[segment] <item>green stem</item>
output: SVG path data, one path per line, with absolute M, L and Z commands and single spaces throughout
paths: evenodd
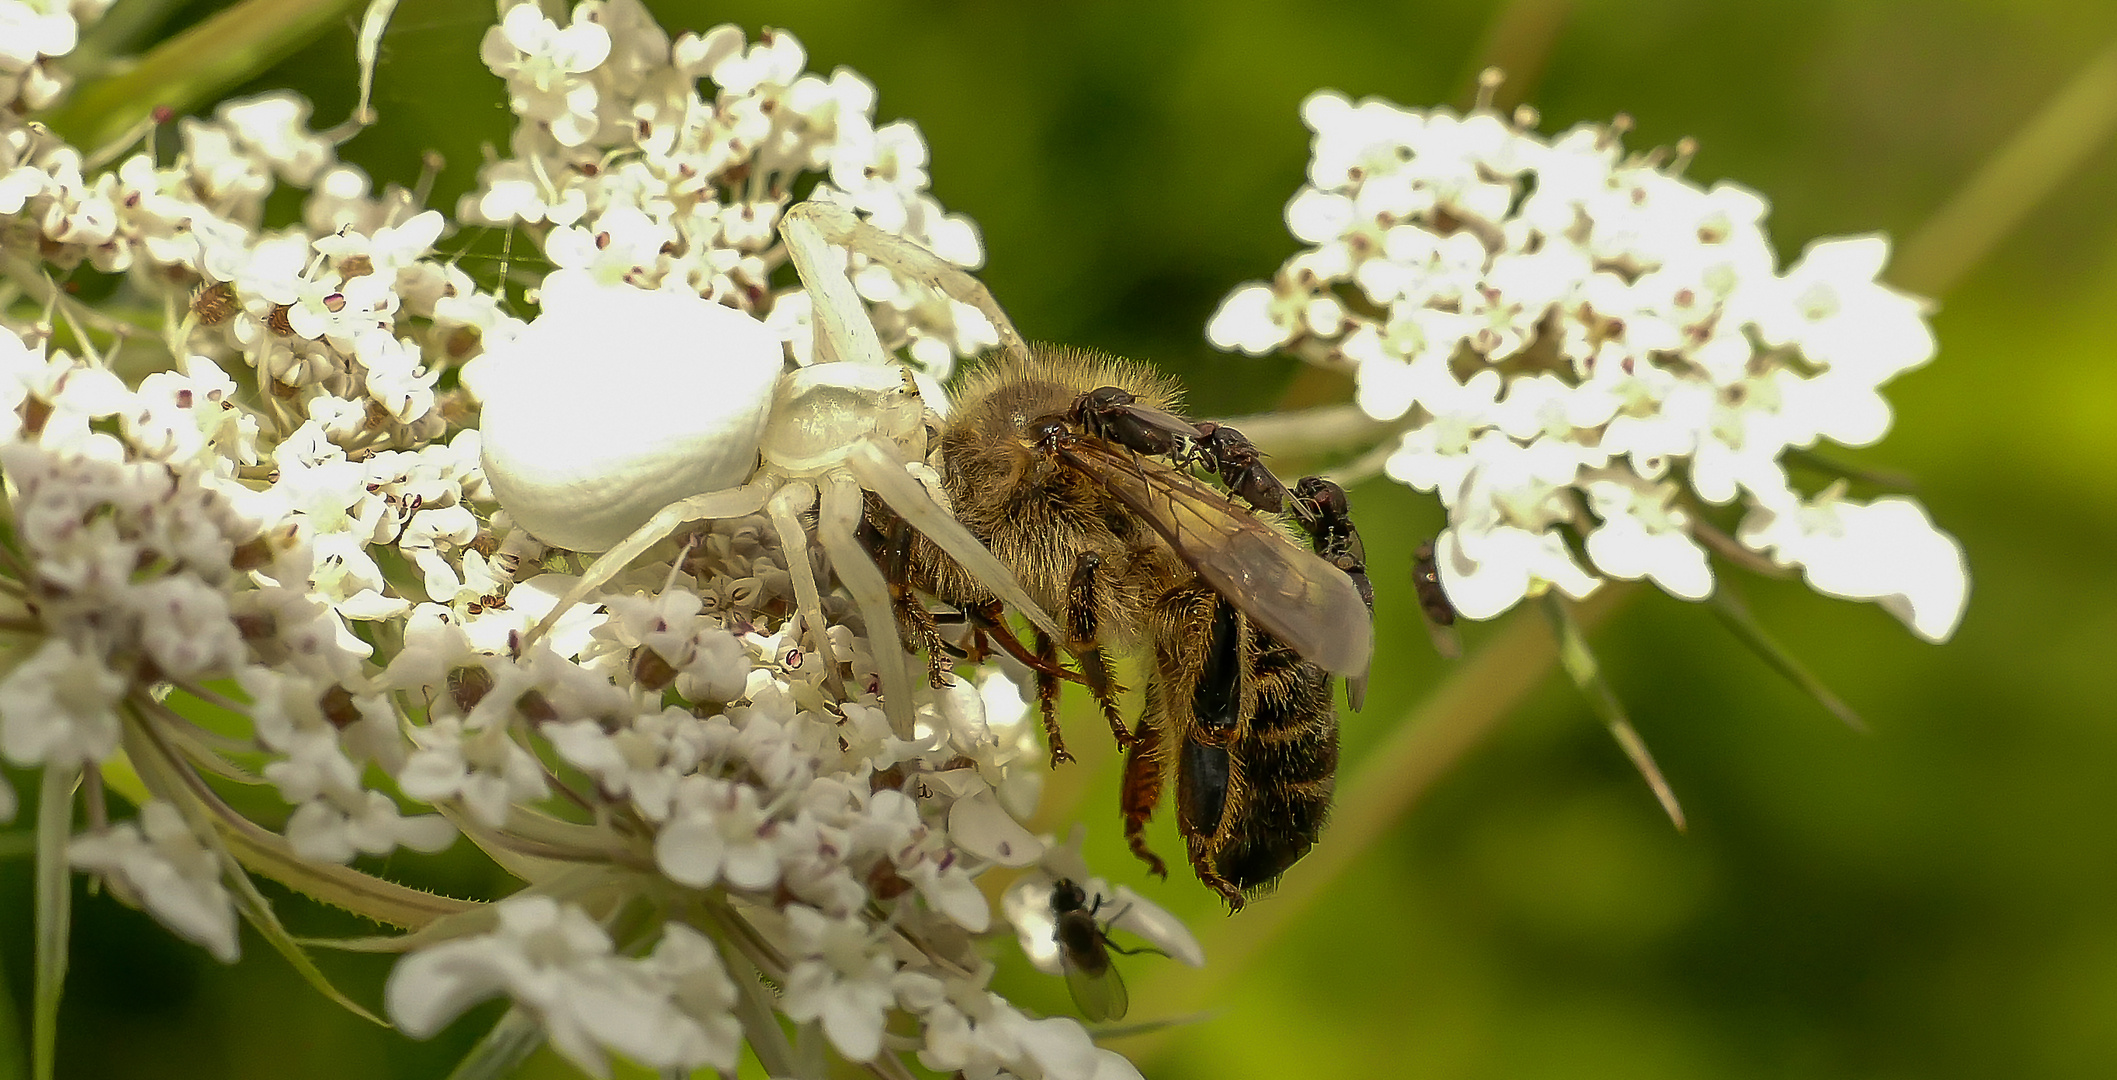
M 1510 0 L 1489 22 L 1461 101 L 1473 98 L 1485 70 L 1497 69 L 1507 77 L 1492 93 L 1493 106 L 1503 114 L 1533 97 L 1572 6 L 1571 0 Z
M 158 45 L 122 73 L 80 87 L 61 110 L 47 119 L 50 126 L 87 154 L 124 137 L 163 106 L 180 115 L 198 109 L 232 87 L 260 73 L 335 24 L 341 24 L 359 0 L 245 0 L 215 14 Z
M 23 1028 L 18 1006 L 8 980 L 0 979 L 0 1080 L 23 1080 L 30 1076 L 30 1062 L 21 1037 Z
M 73 816 L 73 793 L 81 771 L 76 767 L 46 766 L 43 772 L 37 828 L 38 854 L 35 876 L 35 966 L 32 1035 L 33 1072 L 37 1080 L 51 1080 L 54 1074 L 59 1007 L 68 965 L 68 945 L 70 934 L 71 871 L 68 852 Z
M 1687 821 L 1677 798 L 1635 727 L 1630 722 L 1622 701 L 1604 676 L 1587 640 L 1586 632 L 1574 616 L 1569 601 L 1554 591 L 1544 594 L 1542 605 L 1554 633 L 1559 637 L 1559 662 L 1655 795 L 1679 833 L 1687 831 Z
M 449 1075 L 447 1080 L 502 1080 L 515 1074 L 518 1067 L 545 1042 L 544 1028 L 525 1010 L 519 1004 L 509 1009 L 466 1055 Z
M 1928 296 L 1943 295 L 2015 229 L 2023 219 L 2092 154 L 2102 149 L 2117 128 L 2117 43 L 2112 43 L 2098 54 L 2005 145 L 1984 162 L 1976 174 L 1901 247 L 1892 276 L 1903 287 Z

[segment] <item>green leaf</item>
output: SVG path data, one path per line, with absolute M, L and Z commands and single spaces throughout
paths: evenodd
M 300 944 L 278 919 L 275 911 L 234 857 L 222 848 L 229 868 L 225 878 L 235 895 L 238 908 L 250 924 L 317 990 L 331 1000 L 357 1015 L 380 1026 L 389 1027 L 388 1022 L 372 1013 L 336 988 Z
M 43 770 L 37 827 L 38 851 L 35 878 L 35 962 L 32 1045 L 33 1071 L 37 1080 L 51 1080 L 55 1067 L 58 1010 L 67 970 L 70 929 L 71 877 L 68 850 L 72 827 L 73 793 L 80 776 L 78 768 L 49 766 Z
M 223 880 L 234 896 L 236 906 L 247 922 L 319 992 L 353 1013 L 380 1026 L 391 1026 L 336 988 L 284 926 L 227 843 L 221 826 L 226 819 L 237 817 L 187 764 L 177 758 L 153 723 L 134 712 L 124 730 L 124 748 L 150 791 L 178 808 L 197 838 L 217 851 L 224 867 Z
M 123 139 L 162 106 L 180 115 L 198 109 L 229 89 L 257 75 L 332 26 L 341 24 L 358 0 L 245 0 L 212 16 L 156 46 L 120 74 L 82 85 L 46 123 L 89 155 Z
M 305 946 L 350 952 L 391 954 L 402 953 L 433 943 L 471 934 L 489 932 L 496 928 L 498 919 L 491 905 L 481 904 L 467 910 L 440 918 L 410 933 L 349 938 L 299 938 Z
M 1682 808 L 1640 735 L 1629 721 L 1624 706 L 1605 679 L 1580 626 L 1564 598 L 1556 592 L 1546 592 L 1543 608 L 1558 639 L 1560 664 L 1579 689 L 1655 795 L 1677 831 L 1687 832 L 1687 823 Z
M 228 806 L 177 754 L 150 719 L 138 717 L 127 726 L 126 757 L 140 774 L 143 789 L 176 803 L 190 817 L 195 810 L 202 811 L 214 834 L 238 863 L 311 898 L 385 925 L 416 929 L 445 916 L 477 908 L 480 904 L 414 889 L 342 865 L 312 863 L 295 853 L 285 838 L 257 825 Z
M 444 917 L 479 908 L 480 903 L 415 889 L 343 865 L 310 863 L 296 854 L 286 840 L 219 803 L 215 820 L 231 851 L 244 866 L 306 896 L 385 925 L 415 930 Z
M 1872 732 L 1857 712 L 1835 694 L 1771 636 L 1724 578 L 1709 598 L 1711 609 L 1725 624 L 1769 666 L 1810 696 L 1850 728 L 1863 734 Z

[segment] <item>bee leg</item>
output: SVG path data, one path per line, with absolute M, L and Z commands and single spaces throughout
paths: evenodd
M 1201 883 L 1212 889 L 1221 896 L 1228 906 L 1230 915 L 1239 912 L 1247 901 L 1242 890 L 1214 869 L 1202 851 L 1194 851 L 1191 860 L 1194 871 Z
M 1145 828 L 1160 801 L 1165 770 L 1162 759 L 1164 748 L 1159 731 L 1142 718 L 1135 729 L 1126 761 L 1120 794 L 1125 836 L 1130 850 L 1147 865 L 1152 873 L 1167 879 L 1166 864 L 1147 847 L 1144 834 Z
M 943 638 L 933 615 L 917 597 L 909 584 L 909 561 L 912 539 L 911 527 L 900 519 L 896 519 L 887 536 L 881 537 L 882 564 L 897 618 L 908 648 L 923 649 L 928 657 L 928 685 L 936 690 L 953 684 L 952 652 Z
M 908 643 L 926 651 L 928 663 L 928 681 L 931 688 L 940 689 L 953 685 L 954 677 L 951 650 L 942 636 L 931 612 L 900 586 L 893 588 L 893 599 L 897 602 L 899 614 L 908 631 Z
M 1115 740 L 1120 748 L 1129 748 L 1136 738 L 1124 723 L 1117 706 L 1117 698 L 1124 691 L 1115 681 L 1107 655 L 1098 647 L 1092 647 L 1079 654 L 1082 677 L 1099 704 Z
M 1091 689 L 1119 746 L 1128 748 L 1134 741 L 1118 710 L 1116 699 L 1121 690 L 1116 684 L 1106 655 L 1096 643 L 1099 629 L 1095 603 L 1098 571 L 1103 560 L 1091 551 L 1080 556 L 1069 580 L 1063 617 L 1072 639 L 1067 644 L 1077 657 L 1083 679 Z
M 1050 749 L 1050 763 L 1052 768 L 1075 759 L 1065 748 L 1057 717 L 1057 704 L 1060 680 L 1056 672 L 1060 671 L 1055 643 L 1050 636 L 1039 630 L 1034 633 L 1035 655 L 1035 682 L 1040 713 Z
M 980 608 L 969 609 L 969 613 L 977 629 L 980 642 L 996 642 L 1014 659 L 1037 674 L 1079 683 L 1087 683 L 1085 677 L 1058 665 L 1055 660 L 1046 661 L 1031 652 L 1000 619 L 1001 605 L 992 603 Z

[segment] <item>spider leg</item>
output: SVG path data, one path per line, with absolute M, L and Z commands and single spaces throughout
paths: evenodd
M 1062 641 L 1067 638 L 1056 622 L 1030 597 L 1014 575 L 983 544 L 931 498 L 926 490 L 891 453 L 871 438 L 852 447 L 845 463 L 866 488 L 876 493 L 900 518 L 928 537 L 1006 605 L 1019 612 L 1036 627 Z
M 823 665 L 827 684 L 834 694 L 842 697 L 843 686 L 836 661 L 831 650 L 821 604 L 821 598 L 809 553 L 806 529 L 799 516 L 816 503 L 816 488 L 807 481 L 793 481 L 782 487 L 768 502 L 767 511 L 781 542 L 796 596 L 801 633 L 797 635 Z
M 951 298 L 977 309 L 994 325 L 1002 351 L 1027 353 L 1026 343 L 986 287 L 976 277 L 916 243 L 863 222 L 850 210 L 837 205 L 810 201 L 792 206 L 783 217 L 782 232 L 788 236 L 790 252 L 797 246 L 793 238 L 797 231 L 811 231 L 815 242 L 826 241 L 839 244 L 874 259 L 896 273 L 934 289 Z M 797 256 L 797 269 L 811 289 L 817 288 Z M 860 311 L 859 306 L 843 310 Z
M 740 487 L 696 495 L 671 503 L 637 528 L 627 538 L 598 557 L 583 574 L 579 582 L 524 636 L 521 646 L 525 649 L 546 634 L 561 616 L 624 570 L 632 561 L 687 522 L 740 517 L 759 511 L 777 487 L 777 479 L 761 476 Z
M 896 614 L 884 575 L 857 538 L 866 511 L 860 485 L 848 474 L 834 471 L 825 478 L 817 534 L 829 557 L 834 571 L 858 605 L 868 630 L 869 644 L 881 683 L 884 709 L 897 736 L 909 740 L 915 736 L 914 687 L 896 622 Z
M 833 227 L 842 235 L 846 224 L 817 210 L 823 204 L 803 203 L 789 209 L 781 221 L 780 229 L 790 258 L 803 285 L 810 291 L 816 362 L 843 361 L 879 365 L 892 363 L 867 315 L 866 308 L 845 273 L 845 258 L 831 250 L 828 240 Z M 832 206 L 832 210 L 859 225 L 851 213 Z M 876 232 L 872 226 L 860 226 Z

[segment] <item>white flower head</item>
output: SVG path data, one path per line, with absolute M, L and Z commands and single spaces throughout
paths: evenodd
M 1320 91 L 1302 106 L 1314 142 L 1308 181 L 1286 206 L 1288 230 L 1306 245 L 1270 282 L 1247 282 L 1228 295 L 1206 329 L 1216 347 L 1257 355 L 1283 350 L 1354 375 L 1358 406 L 1399 441 L 1385 468 L 1394 479 L 1440 495 L 1451 521 L 1437 544 L 1442 585 L 1461 614 L 1487 619 L 1553 587 L 1578 598 L 1606 577 L 1649 580 L 1685 600 L 1710 596 L 1713 575 L 1695 533 L 1713 507 L 1736 503 L 1759 524 L 1735 530 L 1751 546 L 1786 543 L 1774 557 L 1806 567 L 1780 511 L 1808 500 L 1790 484 L 1781 456 L 1828 440 L 1855 447 L 1879 440 L 1892 418 L 1878 387 L 1934 355 L 1926 302 L 1879 283 L 1889 244 L 1879 236 L 1821 239 L 1782 274 L 1764 229 L 1765 200 L 1737 184 L 1698 185 L 1658 155 L 1625 155 L 1619 128 L 1585 124 L 1548 139 L 1490 111 L 1417 110 Z M 1959 558 L 1923 558 L 1912 571 L 1863 557 L 1829 558 L 1817 551 L 1810 582 L 1821 591 L 1920 612 L 1913 628 L 1934 641 L 1951 633 L 1963 576 Z
M 16 764 L 56 767 L 96 764 L 116 751 L 119 728 L 117 706 L 127 690 L 129 680 L 111 669 L 104 657 L 75 647 L 64 639 L 47 639 L 30 658 L 0 679 L 0 751 Z
M 103 832 L 73 838 L 67 851 L 76 868 L 102 874 L 119 883 L 154 917 L 182 937 L 204 947 L 225 963 L 233 963 L 239 956 L 236 914 L 231 896 L 222 881 L 224 866 L 221 858 L 192 835 L 180 812 L 170 803 L 152 800 L 141 807 L 138 821 L 119 824 Z
M 888 653 L 826 543 L 802 545 L 775 519 L 838 515 L 836 463 L 869 422 L 765 425 L 786 387 L 883 393 L 910 451 L 952 365 L 999 342 L 987 314 L 866 253 L 829 245 L 896 365 L 817 368 L 815 305 L 787 280 L 781 225 L 797 190 L 971 270 L 986 257 L 976 224 L 932 198 L 930 149 L 915 123 L 877 119 L 875 87 L 849 69 L 815 74 L 793 34 L 722 27 L 670 39 L 637 0 L 500 1 L 480 57 L 503 82 L 518 127 L 450 217 L 409 188 L 340 161 L 308 102 L 284 92 L 231 101 L 107 167 L 48 131 L 0 117 L 0 213 L 19 227 L 9 246 L 57 282 L 81 266 L 126 275 L 122 310 L 61 296 L 44 320 L 114 319 L 167 348 L 170 371 L 125 345 L 122 362 L 52 350 L 53 326 L 8 322 L 0 336 L 0 479 L 5 479 L 18 653 L 0 679 L 0 755 L 23 768 L 91 769 L 127 749 L 169 752 L 141 774 L 173 799 L 72 840 L 74 864 L 224 960 L 237 952 L 234 894 L 256 859 L 302 864 L 318 898 L 395 922 L 406 903 L 445 913 L 411 936 L 385 993 L 388 1014 L 410 1036 L 427 1037 L 481 1000 L 507 998 L 575 1065 L 606 1076 L 615 1057 L 666 1074 L 736 1069 L 752 1005 L 818 1028 L 839 1057 L 864 1062 L 900 1052 L 975 1075 L 1078 1080 L 1137 1075 L 1068 1018 L 1032 1018 L 991 991 L 981 943 L 995 916 L 979 875 L 1037 863 L 1049 845 L 1026 830 L 1047 770 L 1026 694 L 994 671 L 882 693 Z M 34 111 L 64 87 L 54 64 L 108 0 L 0 0 L 0 96 Z M 739 486 L 757 474 L 767 430 L 787 497 L 748 517 L 694 522 L 557 611 L 584 578 L 571 555 L 609 547 L 675 498 Z M 527 889 L 485 905 L 369 887 L 401 855 L 449 847 L 459 831 Z M 460 225 L 513 226 L 552 270 L 524 293 L 444 246 Z M 255 832 L 191 782 L 210 773 L 285 803 Z M 1173 952 L 1180 926 L 1122 890 L 1104 914 Z M 1298 316 L 1311 333 L 1334 333 L 1346 317 L 1334 300 L 1310 299 Z M 189 825 L 212 817 L 239 839 L 225 850 Z M 14 788 L 0 787 L 0 821 L 17 811 Z
M 594 1076 L 610 1075 L 605 1050 L 613 1050 L 649 1068 L 687 1071 L 707 1065 L 732 1070 L 737 1049 L 728 1012 L 735 995 L 713 951 L 684 926 L 669 926 L 653 955 L 641 961 L 618 956 L 607 933 L 580 908 L 540 896 L 522 895 L 494 906 L 499 925 L 493 932 L 450 940 L 416 951 L 397 964 L 384 991 L 390 1019 L 414 1038 L 430 1037 L 472 1005 L 503 994 L 535 1016 L 556 1050 Z

